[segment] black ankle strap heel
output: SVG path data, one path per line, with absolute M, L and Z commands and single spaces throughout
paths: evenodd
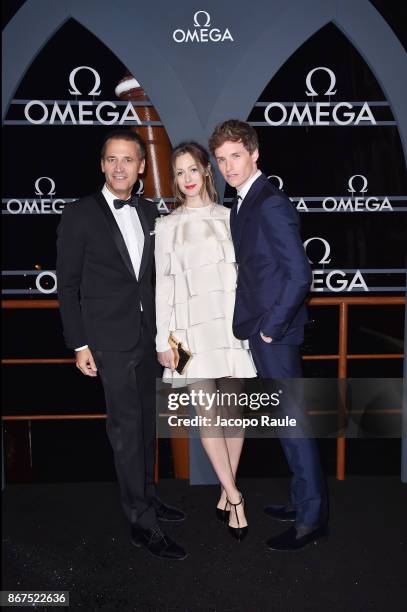
M 234 510 L 238 526 L 237 528 L 229 526 L 229 532 L 236 540 L 240 541 L 244 539 L 247 535 L 248 531 L 248 526 L 242 527 L 240 525 L 239 519 L 236 508 L 244 503 L 244 499 L 242 495 L 238 503 L 234 504 L 228 500 L 228 502 Z

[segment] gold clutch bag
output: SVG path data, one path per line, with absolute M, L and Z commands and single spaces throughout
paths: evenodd
M 185 349 L 182 343 L 178 340 L 175 337 L 171 332 L 169 336 L 168 341 L 174 353 L 175 361 L 175 368 L 177 372 L 181 375 L 183 374 L 185 369 L 189 363 L 192 358 L 192 353 Z

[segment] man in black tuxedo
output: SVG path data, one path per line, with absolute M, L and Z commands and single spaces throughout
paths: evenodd
M 157 498 L 154 481 L 155 435 L 155 379 L 160 373 L 155 354 L 155 336 L 154 271 L 154 225 L 158 212 L 152 203 L 131 195 L 133 187 L 145 166 L 145 145 L 139 134 L 119 129 L 108 135 L 101 150 L 101 169 L 105 176 L 105 184 L 102 191 L 66 206 L 58 230 L 57 257 L 58 295 L 66 345 L 76 351 L 76 366 L 86 376 L 95 377 L 99 373 L 104 388 L 107 411 L 107 432 L 112 446 L 123 507 L 132 529 L 132 543 L 143 546 L 156 556 L 172 559 L 186 558 L 185 551 L 161 531 L 156 520 L 179 521 L 186 517 L 181 511 L 166 505 Z

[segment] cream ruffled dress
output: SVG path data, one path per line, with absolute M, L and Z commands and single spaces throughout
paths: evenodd
M 167 216 L 157 220 L 155 233 L 156 247 L 155 253 L 156 265 L 156 314 L 157 326 L 156 349 L 161 352 L 169 349 L 168 338 L 170 331 L 194 355 L 182 376 L 165 368 L 163 378 L 166 382 L 172 382 L 174 386 L 181 386 L 195 379 L 230 377 L 248 378 L 257 376 L 247 342 L 235 339 L 232 328 L 237 272 L 234 249 L 230 232 L 230 210 L 223 206 L 212 204 L 201 208 L 180 207 Z

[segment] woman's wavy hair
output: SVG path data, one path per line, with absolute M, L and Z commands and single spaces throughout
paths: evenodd
M 218 202 L 218 194 L 214 183 L 213 170 L 207 150 L 197 142 L 191 141 L 187 141 L 179 144 L 173 151 L 171 157 L 170 166 L 173 185 L 173 192 L 175 199 L 175 207 L 179 207 L 185 203 L 187 197 L 180 190 L 177 183 L 177 179 L 175 171 L 175 163 L 177 158 L 182 155 L 189 153 L 192 157 L 197 165 L 203 178 L 203 183 L 200 194 L 204 198 L 205 191 L 212 202 Z

